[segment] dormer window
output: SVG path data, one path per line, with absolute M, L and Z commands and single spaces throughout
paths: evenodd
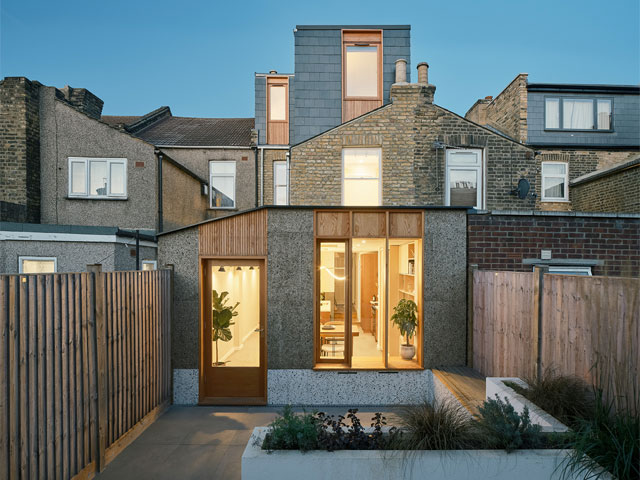
M 612 131 L 612 100 L 601 98 L 557 98 L 549 97 L 545 99 L 545 130 Z
M 288 85 L 289 87 L 288 77 L 275 77 L 269 76 L 267 79 L 267 144 L 276 145 L 287 145 L 289 142 L 289 117 L 288 112 L 289 108 L 288 93 Z
M 364 30 L 362 31 L 343 31 L 342 35 L 343 41 L 343 74 L 342 78 L 343 88 L 343 106 L 342 113 L 343 121 L 347 121 L 382 106 L 382 32 L 378 30 Z

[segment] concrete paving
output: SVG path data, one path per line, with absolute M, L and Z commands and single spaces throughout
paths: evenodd
M 274 407 L 189 407 L 173 406 L 107 466 L 104 472 L 95 477 L 101 480 L 188 479 L 210 479 L 239 480 L 241 476 L 241 457 L 254 427 L 268 425 L 281 409 Z M 367 427 L 374 412 L 382 411 L 391 423 L 395 417 L 389 407 L 364 407 L 359 409 L 358 416 Z M 322 408 L 314 407 L 306 411 L 321 410 L 330 414 L 345 414 L 346 408 Z

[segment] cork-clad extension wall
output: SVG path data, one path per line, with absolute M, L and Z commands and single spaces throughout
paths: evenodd
M 535 201 L 529 198 L 521 200 L 510 194 L 520 178 L 527 178 L 531 183 L 533 191 L 538 191 L 537 167 L 532 150 L 476 124 L 432 103 L 435 87 L 418 84 L 394 84 L 391 88 L 392 103 L 291 148 L 291 205 L 340 205 L 342 194 L 342 148 L 347 147 L 380 147 L 382 151 L 382 205 L 445 205 L 445 150 L 434 148 L 434 141 L 442 142 L 448 148 L 479 148 L 484 150 L 487 208 L 531 209 Z

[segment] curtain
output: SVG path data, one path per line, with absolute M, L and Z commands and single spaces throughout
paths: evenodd
M 563 99 L 563 128 L 568 129 L 593 129 L 593 100 L 573 100 Z

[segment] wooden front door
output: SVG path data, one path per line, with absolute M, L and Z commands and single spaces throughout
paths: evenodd
M 204 260 L 202 267 L 202 336 L 200 384 L 200 404 L 210 404 L 259 405 L 266 404 L 266 270 L 264 260 L 247 259 L 225 260 Z M 225 308 L 232 308 L 231 324 L 226 325 L 224 320 L 225 314 L 216 313 Z

